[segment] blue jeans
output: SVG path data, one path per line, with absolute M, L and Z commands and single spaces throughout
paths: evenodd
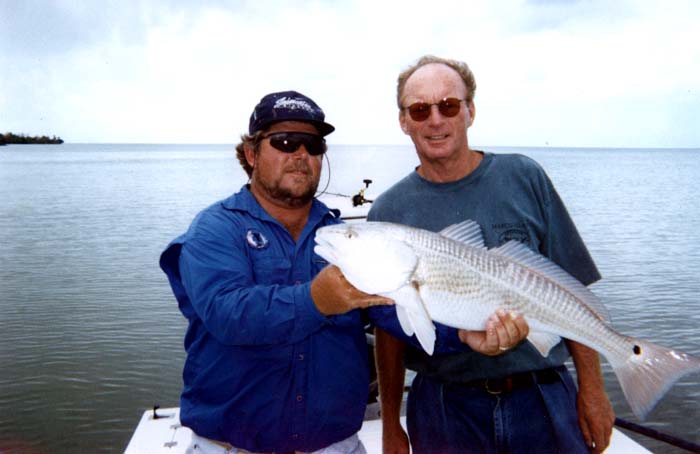
M 407 426 L 414 454 L 449 454 L 482 453 L 495 454 L 546 453 L 587 454 L 589 451 L 584 442 L 578 423 L 576 405 L 576 389 L 569 373 L 562 367 L 559 373 L 561 380 L 550 384 L 537 384 L 497 395 L 489 394 L 486 389 L 443 383 L 418 374 L 414 380 L 407 401 Z

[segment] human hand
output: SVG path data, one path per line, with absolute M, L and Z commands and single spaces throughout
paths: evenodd
M 402 427 L 399 427 L 394 430 L 389 430 L 383 429 L 382 436 L 382 454 L 409 454 L 410 451 L 408 435 Z
M 357 289 L 348 282 L 338 267 L 334 265 L 328 265 L 311 281 L 311 297 L 319 312 L 325 315 L 330 315 L 341 314 L 357 308 L 363 308 L 375 305 L 383 305 L 393 304 L 393 300 L 388 298 L 376 295 L 369 295 Z
M 502 354 L 514 347 L 527 337 L 529 333 L 529 326 L 522 315 L 518 315 L 499 309 L 487 321 L 485 331 L 477 331 L 459 330 L 458 334 L 461 341 L 466 344 L 475 351 L 490 356 L 494 356 Z
M 608 397 L 602 386 L 592 387 L 581 387 L 578 392 L 577 397 L 578 420 L 583 436 L 585 442 L 591 453 L 598 454 L 604 452 L 610 442 L 615 419 L 615 414 Z

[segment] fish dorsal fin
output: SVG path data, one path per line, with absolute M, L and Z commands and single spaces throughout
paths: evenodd
M 473 247 L 485 248 L 485 245 L 482 230 L 477 222 L 470 220 L 451 225 L 440 231 L 439 234 L 444 237 L 467 244 Z
M 489 250 L 489 252 L 530 268 L 561 286 L 566 288 L 577 298 L 581 301 L 599 317 L 603 322 L 610 323 L 610 316 L 607 309 L 597 296 L 579 281 L 568 273 L 555 263 L 542 255 L 532 250 L 524 244 L 516 240 L 512 240 L 497 248 Z

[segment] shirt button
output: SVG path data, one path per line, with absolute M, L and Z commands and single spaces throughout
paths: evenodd
M 299 395 L 296 398 L 297 401 L 300 402 L 303 400 L 303 396 Z
M 305 360 L 304 359 L 304 355 L 303 354 L 299 354 L 298 356 L 298 360 L 301 361 Z

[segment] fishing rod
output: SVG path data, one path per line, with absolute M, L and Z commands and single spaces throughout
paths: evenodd
M 364 187 L 359 189 L 357 193 L 353 195 L 346 195 L 346 194 L 323 191 L 319 195 L 327 194 L 341 197 L 350 198 L 352 202 L 353 207 L 361 206 L 362 205 L 373 202 L 373 200 L 365 198 L 365 191 L 373 181 L 370 179 L 363 179 Z M 346 220 L 350 220 L 365 219 L 367 215 L 358 215 L 356 216 L 341 216 L 341 219 Z
M 323 157 L 327 160 L 327 178 L 325 186 L 321 191 L 316 194 L 316 197 L 326 194 L 349 198 L 351 198 L 353 203 L 353 207 L 361 206 L 366 203 L 372 203 L 373 201 L 364 197 L 364 192 L 373 181 L 370 179 L 364 179 L 363 182 L 366 186 L 360 189 L 357 194 L 351 196 L 349 195 L 338 193 L 327 192 L 331 179 L 331 169 L 330 160 L 327 153 L 323 153 Z M 357 216 L 355 217 L 348 217 L 342 219 L 361 219 L 367 216 Z
M 363 196 L 365 191 L 373 181 L 370 179 L 364 179 L 363 182 L 365 185 L 365 187 L 360 189 L 356 194 L 352 195 L 348 195 L 340 193 L 328 192 L 324 190 L 320 195 L 326 194 L 349 198 L 351 198 L 353 203 L 353 207 L 357 207 L 366 203 L 371 203 L 374 201 Z
M 700 453 L 700 445 L 660 431 L 628 421 L 616 416 L 614 425 L 629 430 L 656 440 L 662 441 L 666 443 L 694 453 Z

